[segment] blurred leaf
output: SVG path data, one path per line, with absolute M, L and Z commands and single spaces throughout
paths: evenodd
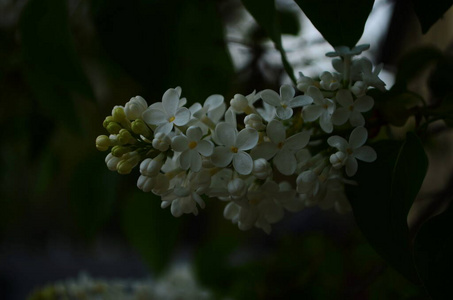
M 441 99 L 447 96 L 448 94 L 453 93 L 453 86 L 451 83 L 453 79 L 453 54 L 446 53 L 444 56 L 439 59 L 436 66 L 428 79 L 428 84 L 430 89 L 432 93 L 436 98 Z
M 281 33 L 284 34 L 288 34 L 296 36 L 299 34 L 301 27 L 297 14 L 292 11 L 277 11 L 279 23 L 280 23 Z
M 433 25 L 445 14 L 452 4 L 451 0 L 432 1 L 426 0 L 412 0 L 414 7 L 415 12 L 418 18 L 421 25 L 423 35 L 426 34 L 431 27 Z
M 354 178 L 359 184 L 355 187 L 348 187 L 353 210 L 358 226 L 375 250 L 392 266 L 411 281 L 415 283 L 419 281 L 413 262 L 409 242 L 409 231 L 407 223 L 407 215 L 413 201 L 419 190 L 427 170 L 428 161 L 422 145 L 417 136 L 409 132 L 406 139 L 403 143 L 388 140 L 378 143 L 374 147 L 378 156 L 377 161 L 370 164 L 360 164 L 358 173 Z
M 425 46 L 416 48 L 411 51 L 407 52 L 400 60 L 398 64 L 398 70 L 396 75 L 395 84 L 392 88 L 392 90 L 401 89 L 405 89 L 408 82 L 420 74 L 420 72 L 427 68 L 429 64 L 438 60 L 443 56 L 441 51 L 435 47 L 429 46 Z
M 382 116 L 383 121 L 385 121 L 395 126 L 403 126 L 406 122 L 409 117 L 413 115 L 411 109 L 415 107 L 421 103 L 421 96 L 411 92 L 403 92 L 391 91 L 380 94 L 376 99 L 376 108 L 378 109 Z
M 433 299 L 451 299 L 453 295 L 451 284 L 453 281 L 453 275 L 451 271 L 453 268 L 453 260 L 452 256 L 453 250 L 453 234 L 451 229 L 453 228 L 453 207 L 450 203 L 450 207 L 443 213 L 432 218 L 424 223 L 416 236 L 414 250 L 414 256 L 418 272 L 428 292 Z
M 55 85 L 63 87 L 69 90 L 77 92 L 93 100 L 94 96 L 89 82 L 83 70 L 74 45 L 70 31 L 66 1 L 54 0 L 31 0 L 27 2 L 20 19 L 20 30 L 22 47 L 24 59 L 31 72 L 35 72 L 37 76 L 44 76 L 43 81 L 48 81 Z M 64 98 L 58 100 L 62 102 L 68 101 Z
M 269 37 L 274 43 L 277 49 L 281 55 L 282 62 L 286 72 L 295 85 L 296 81 L 293 69 L 289 63 L 287 59 L 285 50 L 283 48 L 281 37 L 281 30 L 277 12 L 275 6 L 275 0 L 242 0 L 243 4 L 259 25 L 262 27 Z
M 74 214 L 76 223 L 82 232 L 88 239 L 92 239 L 110 216 L 117 196 L 116 188 L 118 179 L 118 174 L 108 170 L 104 162 L 105 153 L 97 153 L 78 164 L 72 176 L 70 183 L 70 197 L 72 209 Z
M 340 46 L 345 46 L 352 47 L 356 45 L 363 33 L 365 24 L 374 4 L 374 0 L 345 0 L 341 1 L 337 0 L 295 0 L 301 9 L 323 36 L 333 47 Z
M 145 193 L 138 190 L 133 193 L 131 198 L 127 200 L 122 210 L 121 225 L 124 232 L 131 243 L 139 252 L 152 271 L 160 274 L 167 267 L 178 240 L 178 234 L 181 223 L 181 219 L 177 219 L 173 217 L 168 209 L 165 211 L 160 208 L 161 198 L 151 193 Z

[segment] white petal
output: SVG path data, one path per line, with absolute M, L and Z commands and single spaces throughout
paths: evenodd
M 333 130 L 333 125 L 331 119 L 331 115 L 330 115 L 327 113 L 323 113 L 320 118 L 320 127 L 327 133 L 331 133 Z
M 189 142 L 186 136 L 180 135 L 173 137 L 171 143 L 172 149 L 177 152 L 182 152 L 188 149 L 188 144 Z
M 282 149 L 287 150 L 294 152 L 303 148 L 308 144 L 310 136 L 310 133 L 307 131 L 299 133 L 289 137 L 285 142 Z
M 280 106 L 276 108 L 276 113 L 279 118 L 283 120 L 286 120 L 292 117 L 293 113 L 293 109 L 290 107 L 284 107 Z
M 346 174 L 350 177 L 355 175 L 357 171 L 358 167 L 358 165 L 357 161 L 354 157 L 350 156 L 349 156 L 346 162 Z
M 234 111 L 230 107 L 225 113 L 225 122 L 233 126 L 237 126 L 236 119 L 236 115 Z
M 155 130 L 155 134 L 160 133 L 160 132 L 166 134 L 170 133 L 173 128 L 173 123 L 167 122 L 163 123 L 161 123 Z
M 256 146 L 259 136 L 258 132 L 255 129 L 251 128 L 246 128 L 242 130 L 241 130 L 237 136 L 236 145 L 236 147 L 240 150 L 249 150 Z
M 253 168 L 253 161 L 249 154 L 245 152 L 241 151 L 239 151 L 233 155 L 233 165 L 235 169 L 239 174 L 244 175 L 250 174 Z
M 208 107 L 209 112 L 210 111 L 218 107 L 224 102 L 224 98 L 223 96 L 218 94 L 215 94 L 210 96 L 205 100 L 204 107 Z
M 226 167 L 231 161 L 233 157 L 233 153 L 231 151 L 229 147 L 220 146 L 215 148 L 211 157 L 211 160 L 214 165 L 218 167 Z
M 157 109 L 148 108 L 148 109 L 143 112 L 142 117 L 145 122 L 149 124 L 156 125 L 166 122 L 168 122 L 168 118 L 165 112 Z
M 323 104 L 321 103 L 324 98 L 323 94 L 322 93 L 318 88 L 314 86 L 310 86 L 308 89 L 306 94 L 312 98 L 315 104 Z
M 281 151 L 277 153 L 273 160 L 273 161 L 280 173 L 284 175 L 288 175 L 288 176 L 293 174 L 296 168 L 297 162 L 295 157 L 294 154 L 286 150 L 281 150 Z
M 351 112 L 348 108 L 342 107 L 340 107 L 333 113 L 332 118 L 332 123 L 335 125 L 343 125 L 348 120 L 351 113 Z
M 254 159 L 263 158 L 267 160 L 271 158 L 277 153 L 279 149 L 278 149 L 277 145 L 271 142 L 263 142 L 258 145 L 251 151 L 251 155 Z
M 218 122 L 223 116 L 226 110 L 226 106 L 225 102 L 222 102 L 221 105 L 220 105 L 214 109 L 213 109 L 208 112 L 208 116 L 214 123 L 218 123 Z
M 354 110 L 356 110 L 359 112 L 364 112 L 368 111 L 373 107 L 374 103 L 374 101 L 372 97 L 368 96 L 364 96 L 357 99 L 354 104 Z
M 353 98 L 351 92 L 348 90 L 342 89 L 338 91 L 336 95 L 336 101 L 342 105 L 344 107 L 349 108 L 349 106 L 353 105 Z
M 210 141 L 204 140 L 202 140 L 198 142 L 196 149 L 200 154 L 206 157 L 208 157 L 212 155 L 214 147 L 213 143 Z
M 271 90 L 265 90 L 261 92 L 261 98 L 267 103 L 275 107 L 277 107 L 281 106 L 281 101 L 280 97 L 275 91 Z
M 174 116 L 175 116 L 174 123 L 175 125 L 180 126 L 186 125 L 189 122 L 190 118 L 190 110 L 184 107 L 180 107 L 182 108 L 178 108 Z
M 327 143 L 332 147 L 336 148 L 341 151 L 345 152 L 348 147 L 349 147 L 348 143 L 343 137 L 337 136 L 332 136 L 327 139 Z
M 308 105 L 312 103 L 313 101 L 314 100 L 310 97 L 306 95 L 300 95 L 289 101 L 289 106 L 292 107 L 299 107 Z
M 285 103 L 292 99 L 294 97 L 295 93 L 295 91 L 293 87 L 289 85 L 285 84 L 280 87 L 280 94 L 281 98 Z
M 178 92 L 174 89 L 168 89 L 164 94 L 162 100 L 163 107 L 168 116 L 174 116 L 177 110 L 179 103 L 179 97 Z
M 349 144 L 352 149 L 356 149 L 360 147 L 366 142 L 367 138 L 367 130 L 363 127 L 356 127 L 351 133 L 349 140 Z
M 192 115 L 198 118 L 200 116 L 196 114 L 198 113 L 197 112 L 201 111 L 202 109 L 202 108 L 201 104 L 197 102 L 198 103 L 195 103 L 189 107 L 189 109 Z
M 360 112 L 356 111 L 352 111 L 350 117 L 350 122 L 352 126 L 362 126 L 365 124 L 365 120 L 363 116 Z
M 187 150 L 183 152 L 182 152 L 180 156 L 179 157 L 179 162 L 182 169 L 187 170 L 190 166 L 191 161 L 191 157 L 193 153 L 193 151 L 191 150 Z
M 363 146 L 353 151 L 353 156 L 360 160 L 367 162 L 372 162 L 376 160 L 377 156 L 376 152 L 375 151 L 372 147 L 368 146 Z
M 322 106 L 318 105 L 308 105 L 310 106 L 306 106 L 303 111 L 303 119 L 308 122 L 310 122 L 314 121 L 320 117 L 321 115 L 323 111 L 323 110 Z
M 202 161 L 200 156 L 196 151 L 190 150 L 191 154 L 190 159 L 191 157 L 190 164 L 190 169 L 195 172 L 201 171 L 200 170 L 202 165 Z
M 284 125 L 279 121 L 277 120 L 272 120 L 268 125 L 266 129 L 266 132 L 268 136 L 273 143 L 278 144 L 286 139 L 286 133 Z
M 238 134 L 236 128 L 232 127 L 234 126 L 228 123 L 223 122 L 218 124 L 217 125 L 215 130 L 217 138 L 220 142 L 221 143 L 226 146 L 234 146 L 236 142 L 237 134 Z
M 198 142 L 202 137 L 203 133 L 200 127 L 196 126 L 192 126 L 187 129 L 186 134 L 188 138 L 190 141 L 194 141 Z

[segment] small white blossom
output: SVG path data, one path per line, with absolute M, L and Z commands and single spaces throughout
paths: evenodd
M 342 105 L 342 106 L 335 111 L 332 116 L 332 120 L 333 124 L 337 125 L 341 125 L 345 123 L 349 120 L 352 126 L 362 126 L 366 123 L 362 113 L 369 111 L 373 107 L 374 103 L 373 99 L 369 96 L 364 96 L 360 97 L 354 101 L 351 92 L 348 90 L 343 89 L 338 91 L 336 97 L 336 101 Z
M 244 118 L 244 122 L 246 126 L 246 128 L 252 128 L 258 131 L 261 131 L 265 129 L 266 127 L 263 123 L 263 119 L 258 115 L 253 113 L 248 115 Z
M 309 77 L 303 75 L 302 72 L 299 72 L 299 77 L 297 80 L 297 89 L 299 89 L 301 91 L 306 93 L 309 87 L 312 86 L 318 86 L 319 88 L 319 82 L 316 81 Z
M 354 47 L 351 50 L 349 47 L 345 46 L 339 46 L 335 47 L 335 52 L 330 52 L 326 53 L 326 56 L 330 57 L 334 57 L 339 56 L 345 58 L 349 58 L 353 56 L 361 54 L 365 50 L 369 49 L 370 45 L 368 44 L 361 44 L 363 45 L 358 45 Z
M 141 118 L 142 113 L 148 108 L 148 105 L 145 99 L 140 96 L 135 96 L 137 97 L 132 97 L 125 105 L 124 112 L 125 110 L 126 117 L 130 120 L 134 120 L 140 118 Z
M 319 89 L 313 86 L 310 86 L 306 94 L 312 98 L 314 103 L 315 104 L 304 107 L 303 113 L 303 117 L 306 121 L 311 122 L 317 120 L 319 117 L 319 122 L 322 129 L 327 133 L 331 133 L 333 130 L 333 126 L 332 122 L 331 117 L 335 109 L 335 104 L 332 100 L 325 98 Z
M 320 77 L 321 81 L 320 82 L 320 87 L 325 90 L 331 91 L 335 91 L 341 87 L 341 78 L 337 75 L 339 74 L 333 74 L 329 72 L 323 72 Z
M 276 113 L 279 118 L 283 120 L 289 119 L 293 114 L 293 107 L 299 107 L 308 105 L 313 102 L 312 98 L 305 95 L 302 95 L 295 97 L 295 91 L 293 87 L 289 85 L 282 85 L 280 89 L 280 96 L 275 91 L 271 90 L 265 90 L 261 92 L 261 96 L 264 101 L 272 106 L 276 107 Z
M 374 71 L 372 70 L 373 66 L 371 61 L 366 58 L 362 58 L 358 61 L 361 67 L 362 75 L 362 80 L 366 85 L 375 87 L 376 88 L 382 91 L 385 91 L 385 84 L 378 76 L 380 72 L 382 69 L 382 64 L 375 67 Z
M 168 135 L 162 132 L 157 132 L 159 133 L 156 133 L 152 141 L 152 144 L 154 148 L 162 152 L 167 151 L 170 146 L 171 142 L 170 136 L 169 138 Z
M 266 159 L 262 158 L 259 158 L 253 161 L 253 175 L 254 175 L 259 179 L 266 179 L 271 177 L 272 175 L 272 168 L 270 164 Z
M 347 157 L 344 161 L 344 165 L 346 166 L 346 174 L 351 177 L 356 173 L 358 168 L 358 164 L 357 159 L 367 162 L 373 162 L 377 157 L 375 150 L 369 146 L 363 146 L 367 139 L 367 130 L 363 127 L 356 127 L 351 133 L 349 138 L 349 142 L 343 138 L 339 136 L 332 136 L 327 139 L 328 144 L 332 147 L 336 148 L 340 151 L 344 153 Z M 335 166 L 338 168 L 338 165 Z M 335 157 L 333 160 L 335 161 Z

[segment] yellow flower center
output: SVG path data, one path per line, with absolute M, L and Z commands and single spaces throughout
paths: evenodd
M 175 116 L 173 116 L 169 118 L 169 122 L 173 122 L 175 120 Z
M 349 108 L 350 111 L 353 111 L 353 107 L 354 109 L 353 105 L 350 105 Z
M 346 150 L 349 155 L 351 155 L 353 152 L 351 148 L 347 148 Z
M 238 148 L 234 146 L 233 146 L 230 148 L 231 152 L 236 153 L 238 152 Z
M 189 146 L 190 149 L 194 149 L 197 145 L 197 142 L 193 141 L 191 141 L 188 146 Z
M 281 143 L 278 143 L 277 147 L 280 149 L 283 147 L 284 143 L 283 142 L 279 142 Z

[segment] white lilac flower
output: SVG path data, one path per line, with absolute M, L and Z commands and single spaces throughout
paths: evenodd
M 327 143 L 332 147 L 336 148 L 345 154 L 344 164 L 346 168 L 346 174 L 351 177 L 356 174 L 358 168 L 358 164 L 357 159 L 367 162 L 372 162 L 376 160 L 377 156 L 375 150 L 369 146 L 363 146 L 367 139 L 367 130 L 363 127 L 356 127 L 351 133 L 349 138 L 349 142 L 343 138 L 339 136 L 332 136 L 328 138 Z M 337 162 L 338 155 L 334 154 L 331 157 L 331 161 Z M 337 163 L 336 168 L 340 167 Z
M 258 131 L 261 131 L 265 129 L 266 127 L 263 123 L 263 119 L 257 114 L 253 113 L 248 115 L 244 118 L 244 123 L 247 129 L 248 128 L 252 128 Z
M 217 94 L 215 94 L 208 97 L 204 102 L 203 106 L 199 103 L 194 103 L 189 109 L 193 118 L 188 125 L 197 125 L 204 124 L 201 126 L 203 133 L 207 133 L 207 128 L 215 129 L 215 124 L 217 124 L 224 115 L 226 109 L 226 105 L 224 101 L 224 97 Z
M 235 94 L 233 99 L 230 102 L 230 107 L 234 112 L 238 114 L 243 113 L 249 114 L 253 112 L 254 110 L 254 103 L 260 98 L 260 94 L 257 94 L 254 90 L 252 93 L 246 96 L 244 96 L 240 94 Z
M 243 179 L 239 178 L 235 178 L 230 181 L 229 182 L 227 188 L 229 194 L 232 198 L 233 199 L 237 200 L 242 198 L 246 195 L 248 186 L 246 182 Z
M 310 86 L 306 94 L 312 98 L 314 103 L 315 104 L 304 107 L 303 113 L 303 117 L 305 121 L 310 122 L 317 120 L 319 117 L 319 122 L 322 129 L 327 133 L 331 133 L 333 130 L 333 126 L 332 122 L 331 117 L 335 109 L 335 103 L 330 99 L 325 98 L 319 89 L 313 86 Z
M 273 106 L 265 102 L 263 102 L 263 108 L 258 108 L 256 109 L 259 114 L 264 120 L 268 122 L 272 121 L 275 117 L 276 113 L 276 108 Z
M 341 79 L 338 74 L 334 73 L 333 74 L 329 72 L 323 72 L 320 77 L 321 81 L 320 82 L 320 87 L 325 90 L 331 91 L 335 91 L 341 87 Z
M 257 144 L 259 135 L 255 129 L 249 128 L 245 128 L 238 133 L 237 129 L 230 124 L 225 122 L 217 124 L 215 131 L 216 138 L 221 146 L 216 147 L 211 157 L 213 164 L 218 167 L 225 167 L 233 161 L 233 168 L 240 174 L 245 175 L 250 174 L 253 168 L 253 161 L 249 154 L 244 151 L 252 149 Z
M 143 120 L 149 124 L 158 126 L 155 130 L 155 133 L 161 132 L 167 134 L 172 130 L 174 125 L 179 126 L 184 126 L 189 122 L 190 118 L 190 112 L 187 108 L 183 107 L 179 107 L 180 97 L 179 93 L 174 89 L 168 89 L 163 96 L 161 105 L 151 106 L 142 114 Z
M 345 58 L 349 58 L 356 55 L 360 55 L 363 51 L 368 50 L 370 46 L 369 44 L 361 44 L 363 45 L 358 45 L 354 47 L 351 49 L 349 47 L 345 46 L 338 46 L 334 48 L 335 50 L 334 52 L 330 52 L 326 53 L 326 56 L 331 57 L 335 57 L 339 56 Z
M 267 125 L 266 132 L 271 142 L 262 142 L 252 150 L 252 156 L 255 158 L 263 158 L 267 160 L 271 159 L 273 156 L 273 162 L 279 172 L 285 175 L 289 175 L 293 174 L 297 166 L 297 161 L 295 155 L 295 153 L 305 147 L 308 143 L 310 137 L 310 133 L 306 131 L 292 135 L 287 139 L 284 125 L 279 120 L 273 120 Z
M 164 163 L 164 157 L 165 157 L 162 153 L 155 158 L 154 159 L 148 158 L 142 161 L 140 165 L 140 173 L 145 176 L 152 177 L 157 176 L 157 175 L 160 171 Z
M 168 138 L 168 135 L 162 132 L 157 132 L 159 133 L 156 133 L 152 141 L 152 144 L 154 148 L 162 152 L 167 151 L 171 143 L 171 140 L 169 136 Z
M 299 77 L 297 80 L 297 89 L 301 91 L 306 93 L 309 87 L 312 86 L 318 86 L 319 88 L 319 82 L 314 80 L 310 77 L 304 76 L 302 72 L 299 72 Z
M 213 150 L 213 145 L 211 141 L 201 139 L 203 135 L 202 130 L 198 127 L 192 126 L 187 129 L 186 135 L 181 134 L 176 136 L 172 138 L 172 148 L 174 151 L 181 152 L 181 154 L 179 157 L 179 162 L 182 169 L 187 170 L 190 168 L 192 171 L 197 172 L 201 169 L 202 163 L 201 155 L 208 157 L 212 154 Z
M 366 58 L 362 58 L 358 61 L 361 67 L 362 75 L 362 80 L 366 85 L 375 87 L 376 88 L 382 91 L 385 91 L 385 84 L 378 76 L 378 75 L 382 69 L 382 64 L 375 67 L 374 71 L 372 70 L 373 66 L 371 61 Z
M 286 120 L 292 117 L 294 107 L 300 107 L 308 105 L 312 103 L 312 98 L 305 95 L 300 95 L 295 98 L 295 91 L 293 87 L 289 85 L 282 85 L 280 89 L 280 95 L 272 90 L 265 90 L 261 92 L 261 97 L 263 101 L 275 107 L 276 107 L 276 114 L 281 120 Z
M 137 97 L 132 97 L 125 105 L 124 112 L 125 110 L 126 117 L 130 120 L 134 120 L 140 118 L 141 118 L 142 113 L 148 108 L 148 105 L 145 99 L 140 96 L 135 96 Z
M 349 120 L 351 125 L 355 127 L 358 126 L 362 126 L 366 123 L 362 113 L 369 111 L 373 107 L 374 103 L 373 99 L 369 96 L 364 96 L 357 98 L 355 102 L 351 93 L 349 90 L 342 89 L 337 92 L 336 96 L 336 100 L 342 107 L 336 109 L 332 116 L 332 121 L 334 125 L 341 125 L 345 123 Z
M 272 168 L 270 164 L 266 159 L 262 158 L 259 158 L 253 161 L 253 175 L 259 179 L 265 180 L 263 179 L 271 178 L 272 174 Z

